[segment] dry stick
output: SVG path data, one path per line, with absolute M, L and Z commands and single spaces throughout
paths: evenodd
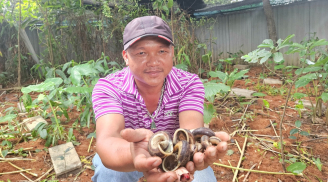
M 26 170 L 22 170 L 9 172 L 0 173 L 0 175 L 11 174 L 19 173 L 31 170 L 32 169 L 24 169 Z
M 277 137 L 279 137 L 272 122 L 270 119 L 270 121 L 271 125 Z
M 237 147 L 240 153 L 242 152 L 242 151 L 239 145 L 237 140 L 235 140 Z
M 77 180 L 78 176 L 87 168 L 84 167 L 76 176 L 73 181 L 73 182 Z
M 32 180 L 26 176 L 22 173 L 19 174 L 21 175 L 27 179 L 28 181 L 33 182 L 33 180 Z
M 28 151 L 33 149 L 35 147 L 28 147 L 30 148 L 26 148 L 20 149 L 23 151 Z M 16 153 L 19 151 L 17 150 L 13 150 L 15 151 L 8 152 L 8 154 Z
M 258 169 L 260 169 L 260 166 L 264 158 L 267 153 L 267 152 L 266 150 L 260 162 L 259 163 Z
M 231 168 L 232 166 L 229 160 L 228 161 L 228 162 L 230 166 Z M 233 169 L 231 169 L 234 174 L 235 172 L 235 170 Z M 238 182 L 238 178 L 237 181 Z
M 10 162 L 8 162 L 9 164 L 16 168 L 20 170 L 25 170 L 15 165 Z M 38 174 L 33 173 L 26 171 L 27 173 L 33 176 L 38 177 Z
M 94 137 L 92 136 L 89 146 L 87 152 L 89 153 L 92 142 Z
M 246 135 L 245 139 L 242 151 L 240 157 L 237 167 L 238 168 L 239 168 L 243 157 L 246 145 L 247 141 L 247 137 Z M 234 176 L 232 182 L 234 182 L 236 178 L 238 173 L 238 169 L 237 168 L 234 174 Z
M 303 176 L 302 172 L 301 174 L 294 175 L 296 174 L 291 173 L 287 173 L 275 172 L 262 171 L 256 170 L 245 169 L 241 168 L 231 167 L 227 165 L 216 163 L 212 163 L 215 165 L 228 168 L 233 169 L 239 170 L 248 171 L 256 173 L 269 174 L 284 175 L 290 175 L 299 176 Z
M 284 117 L 285 115 L 288 102 L 291 93 L 292 87 L 295 83 L 299 76 L 300 75 L 298 75 L 290 86 L 286 100 L 284 110 L 283 109 L 283 114 L 281 118 L 280 124 L 279 126 L 280 132 L 279 137 L 280 135 L 281 152 L 282 163 L 283 171 L 286 172 L 285 162 L 284 159 L 285 161 L 284 151 L 284 147 L 282 133 L 282 126 L 284 119 Z M 303 71 L 304 67 L 302 70 Z
M 249 170 L 245 177 L 243 181 L 244 182 L 246 182 L 247 179 L 250 173 L 250 172 Z M 250 169 L 251 170 L 258 164 L 254 164 Z
M 52 166 L 49 170 L 37 179 L 33 182 L 38 182 L 39 181 L 46 175 L 51 171 L 53 170 L 53 168 Z
M 0 158 L 0 160 L 5 161 L 15 161 L 24 160 L 33 161 L 36 159 L 32 159 L 20 158 Z

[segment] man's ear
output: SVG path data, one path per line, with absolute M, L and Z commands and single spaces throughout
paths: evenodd
M 128 59 L 127 51 L 123 50 L 122 52 L 122 56 L 126 64 L 126 66 L 129 66 Z

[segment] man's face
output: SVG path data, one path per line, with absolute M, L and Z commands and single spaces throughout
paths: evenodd
M 130 47 L 125 51 L 122 52 L 124 60 L 128 60 L 125 65 L 129 66 L 131 71 L 134 76 L 136 82 L 145 86 L 149 86 L 154 87 L 162 84 L 164 80 L 171 70 L 173 65 L 174 47 L 169 44 L 166 40 L 153 36 L 148 36 L 141 39 L 136 42 Z

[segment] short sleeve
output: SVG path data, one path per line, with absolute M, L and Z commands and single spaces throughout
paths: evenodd
M 121 95 L 117 90 L 110 82 L 110 81 L 104 78 L 103 78 L 98 81 L 93 90 L 92 95 L 93 110 L 94 110 L 96 120 L 103 115 L 116 113 L 121 114 L 123 115 L 123 111 L 122 104 Z
M 193 110 L 198 111 L 203 114 L 204 106 L 204 99 L 205 93 L 203 84 L 197 75 L 193 76 L 190 82 L 185 86 L 184 91 L 181 98 L 179 106 L 179 112 L 185 111 L 188 110 Z

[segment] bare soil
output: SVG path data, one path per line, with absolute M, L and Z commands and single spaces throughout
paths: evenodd
M 247 135 L 247 143 L 241 163 L 240 168 L 249 169 L 255 164 L 254 170 L 258 170 L 272 172 L 284 172 L 283 167 L 279 160 L 281 158 L 279 154 L 268 150 L 264 150 L 264 146 L 260 143 L 258 139 L 265 139 L 265 143 L 274 151 L 281 152 L 273 143 L 279 142 L 276 133 L 280 134 L 279 125 L 287 94 L 281 95 L 270 95 L 265 91 L 261 91 L 268 95 L 263 97 L 270 103 L 270 109 L 266 109 L 261 98 L 256 99 L 253 104 L 248 107 L 245 115 L 246 119 L 244 123 L 237 120 L 242 117 L 247 105 L 240 105 L 241 102 L 249 102 L 250 100 L 241 100 L 237 98 L 229 98 L 223 104 L 222 100 L 215 101 L 218 116 L 212 120 L 209 126 L 213 131 L 225 131 L 230 134 L 235 133 L 228 147 L 228 150 L 234 150 L 232 155 L 228 155 L 215 162 L 230 166 L 237 166 L 241 155 L 236 143 L 242 148 Z M 295 101 L 288 101 L 288 106 L 283 124 L 282 135 L 286 146 L 284 150 L 288 153 L 300 156 L 297 152 L 299 152 L 309 159 L 316 158 L 320 158 L 322 165 L 322 171 L 319 171 L 317 167 L 306 159 L 301 160 L 307 163 L 307 167 L 303 172 L 305 176 L 263 174 L 251 172 L 246 179 L 247 171 L 239 170 L 237 177 L 239 181 L 261 182 L 282 181 L 286 182 L 299 181 L 328 181 L 328 137 L 328 131 L 326 123 L 313 124 L 308 110 L 302 112 L 302 119 L 295 109 Z M 27 152 L 23 152 L 29 155 L 25 158 L 33 159 L 35 161 L 14 161 L 13 164 L 24 169 L 32 169 L 30 172 L 36 173 L 40 176 L 46 172 L 52 165 L 48 151 L 44 145 L 45 141 L 40 139 L 25 141 L 17 138 L 9 140 L 14 144 L 14 149 L 27 148 L 34 147 Z M 92 157 L 95 153 L 95 139 L 92 143 L 90 152 L 87 152 L 91 139 L 87 139 L 87 135 L 95 131 L 95 125 L 91 124 L 90 128 L 87 127 L 74 130 L 74 134 L 80 145 L 74 146 L 81 159 L 89 157 L 87 160 L 83 160 L 83 166 L 91 166 Z M 258 91 L 258 84 L 263 85 L 259 78 L 262 68 L 258 67 L 253 67 L 248 74 L 250 80 L 238 80 L 234 83 L 234 87 L 248 89 Z M 17 91 L 8 91 L 0 97 L 0 111 L 3 115 L 6 108 L 12 107 L 16 107 L 20 93 Z M 231 168 L 217 166 L 213 164 L 211 167 L 213 168 L 218 181 L 223 182 L 232 181 L 234 174 Z M 76 178 L 76 174 L 58 180 L 62 181 L 81 181 L 90 181 L 94 173 L 92 169 L 86 168 Z M 298 141 L 301 143 L 296 143 L 296 140 L 289 139 L 289 133 L 291 129 L 295 128 L 294 122 L 298 120 L 302 121 L 301 129 L 311 134 L 308 136 L 299 136 Z M 6 174 L 0 176 L 0 180 L 22 181 L 26 180 L 21 174 Z M 65 128 L 70 128 L 79 115 L 79 112 L 73 109 L 69 113 L 71 121 L 64 123 Z M 8 172 L 18 170 L 6 162 L 0 162 L 0 173 Z M 46 175 L 47 179 L 51 179 L 55 176 L 54 171 L 50 171 L 50 176 Z M 272 88 L 282 89 L 288 86 L 273 85 Z M 27 177 L 33 180 L 38 178 L 24 172 Z M 245 132 L 234 132 L 240 130 L 245 123 L 244 130 L 254 130 Z M 16 157 L 20 157 L 19 155 L 8 154 L 7 158 Z M 276 134 L 273 127 L 270 122 L 275 123 Z M 298 92 L 304 92 L 306 91 L 298 88 Z M 269 78 L 279 78 L 274 75 Z M 20 117 L 21 122 L 26 117 Z M 59 144 L 65 143 L 65 141 L 60 141 Z M 325 120 L 325 116 L 319 118 Z M 2 123 L 0 127 L 6 125 Z M 291 91 L 295 92 L 295 88 Z M 286 167 L 290 164 L 286 163 Z M 36 98 L 36 95 L 31 96 Z

